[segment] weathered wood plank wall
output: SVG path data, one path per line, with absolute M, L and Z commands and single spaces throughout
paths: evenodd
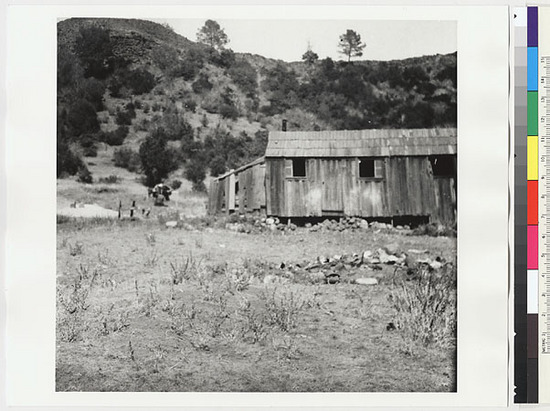
M 359 178 L 358 173 L 358 163 L 356 158 L 345 158 L 331 159 L 321 158 L 307 159 L 306 178 L 291 177 L 290 160 L 280 158 L 266 159 L 267 214 L 288 217 L 311 217 L 347 215 L 367 217 L 420 216 L 431 216 L 435 220 L 453 221 L 455 212 L 454 183 L 452 178 L 433 177 L 428 157 L 394 157 L 383 159 L 381 172 L 382 178 Z
M 219 212 L 224 208 L 227 213 L 237 211 L 241 213 L 256 211 L 265 212 L 269 215 L 288 217 L 352 216 L 371 217 L 416 216 L 430 216 L 432 221 L 439 221 L 449 223 L 456 220 L 456 180 L 452 177 L 434 177 L 430 162 L 427 156 L 385 158 L 377 164 L 377 173 L 381 178 L 359 178 L 358 158 L 311 158 L 306 160 L 306 178 L 292 177 L 292 161 L 287 158 L 268 158 L 265 163 L 260 163 L 226 176 L 219 180 L 212 180 L 209 196 L 209 213 Z M 237 182 L 239 187 L 238 194 L 234 190 Z

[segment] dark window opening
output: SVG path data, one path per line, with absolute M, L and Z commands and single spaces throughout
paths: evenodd
M 306 177 L 306 159 L 302 158 L 294 158 L 296 159 L 292 159 L 292 176 L 295 177 Z
M 433 156 L 429 157 L 429 161 L 430 161 L 434 177 L 448 177 L 456 175 L 454 157 L 449 155 L 446 156 Z
M 374 178 L 375 176 L 375 161 L 374 159 L 366 158 L 360 158 L 359 161 L 359 177 L 364 178 Z
M 239 182 L 237 182 L 239 181 L 235 182 L 235 193 L 238 194 L 239 192 Z

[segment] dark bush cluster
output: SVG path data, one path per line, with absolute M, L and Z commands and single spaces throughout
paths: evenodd
M 167 177 L 169 173 L 177 168 L 177 165 L 175 153 L 167 146 L 168 138 L 164 129 L 159 128 L 152 131 L 146 138 L 139 148 L 139 155 L 141 162 L 141 168 L 145 176 L 145 185 L 151 187 L 161 182 Z
M 141 162 L 139 154 L 135 151 L 131 149 L 126 147 L 122 147 L 114 151 L 113 159 L 115 166 L 119 167 L 124 168 L 132 172 L 139 172 L 141 168 Z
M 261 130 L 256 133 L 254 139 L 243 132 L 236 137 L 224 130 L 217 129 L 206 136 L 202 150 L 201 156 L 207 161 L 212 176 L 217 176 L 227 171 L 228 169 L 237 168 L 264 155 L 267 144 L 267 138 L 268 134 L 267 130 Z
M 115 120 L 116 124 L 121 125 L 128 125 L 128 126 L 132 124 L 132 120 L 137 117 L 136 116 L 135 108 L 133 103 L 127 103 L 123 111 L 119 108 L 117 108 L 117 110 Z
M 157 82 L 153 74 L 142 68 L 139 68 L 134 70 L 129 70 L 123 69 L 117 70 L 115 74 L 110 78 L 109 85 L 109 91 L 113 97 L 124 97 L 130 95 L 128 94 L 139 95 L 144 94 L 149 92 L 156 86 Z
M 446 126 L 456 126 L 456 54 L 437 57 L 438 61 L 435 67 L 426 64 L 426 57 L 422 57 L 399 61 L 381 62 L 335 62 L 329 58 L 311 63 L 308 70 L 308 75 L 299 80 L 297 74 L 281 63 L 266 72 L 261 86 L 267 97 L 269 104 L 260 108 L 261 112 L 269 116 L 283 113 L 290 108 L 297 108 L 314 114 L 335 129 L 394 128 L 426 128 Z M 241 87 L 237 82 L 239 77 L 235 75 L 234 80 Z M 236 71 L 234 66 L 228 73 Z
M 233 81 L 242 91 L 247 97 L 252 98 L 256 98 L 258 90 L 257 73 L 253 66 L 246 60 L 242 59 L 237 62 L 230 67 L 226 72 Z
M 129 133 L 129 127 L 124 125 L 123 126 L 119 126 L 116 130 L 108 132 L 101 132 L 99 135 L 100 141 L 101 141 L 111 146 L 119 146 L 123 144 L 125 139 Z
M 212 90 L 213 86 L 213 85 L 209 80 L 208 76 L 204 73 L 201 73 L 197 79 L 192 84 L 192 88 L 195 93 L 200 94 Z
M 96 157 L 97 155 L 97 146 L 98 136 L 94 134 L 85 134 L 87 135 L 83 135 L 80 139 L 80 144 L 83 149 L 83 155 L 86 157 Z

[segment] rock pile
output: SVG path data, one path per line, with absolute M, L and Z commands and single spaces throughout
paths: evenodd
M 339 255 L 335 255 L 331 257 L 319 256 L 315 260 L 296 264 L 281 263 L 279 269 L 296 276 L 304 276 L 313 282 L 332 284 L 338 283 L 345 277 L 350 281 L 362 285 L 376 285 L 379 281 L 375 278 L 363 277 L 366 269 L 374 271 L 382 270 L 384 266 L 396 266 L 404 269 L 404 273 L 414 276 L 417 272 L 416 268 L 420 265 L 432 270 L 438 270 L 446 264 L 445 260 L 441 257 L 431 258 L 425 255 L 429 250 L 416 250 L 412 249 L 405 252 L 400 251 L 398 245 L 393 243 L 374 250 L 366 250 L 360 254 L 358 253 Z
M 370 223 L 361 218 L 353 217 L 345 217 L 347 218 L 342 218 L 337 221 L 327 219 L 320 223 L 313 225 L 309 223 L 305 226 L 312 231 L 334 231 L 357 230 L 410 230 L 410 226 L 400 226 L 394 227 L 390 224 L 375 221 Z
M 228 223 L 224 226 L 227 230 L 248 234 L 269 231 L 273 232 L 278 231 L 284 232 L 293 231 L 297 229 L 296 225 L 290 222 L 286 223 L 282 223 L 277 217 L 263 217 L 258 219 L 242 218 L 241 222 Z
M 316 224 L 306 223 L 304 227 L 312 232 L 324 232 L 368 230 L 380 231 L 379 230 L 410 232 L 410 226 L 399 226 L 393 227 L 392 225 L 381 222 L 369 222 L 361 218 L 353 217 L 346 217 L 338 220 L 328 219 Z M 232 231 L 244 233 L 273 232 L 289 232 L 296 231 L 298 227 L 292 221 L 282 222 L 276 217 L 254 217 L 242 215 L 236 221 L 234 220 L 225 224 L 225 228 Z

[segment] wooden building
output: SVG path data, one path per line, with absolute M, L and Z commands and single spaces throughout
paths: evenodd
M 219 177 L 212 182 L 210 193 L 210 212 L 242 212 L 259 211 L 271 216 L 286 217 L 321 217 L 356 216 L 368 218 L 422 217 L 427 220 L 451 223 L 456 220 L 457 129 L 384 129 L 379 130 L 300 132 L 270 132 L 265 156 L 245 166 Z
M 265 213 L 266 207 L 265 174 L 265 159 L 262 157 L 235 170 L 232 170 L 212 180 L 209 192 L 209 212 L 213 214 L 221 212 L 231 213 L 236 212 L 242 213 L 255 211 Z

